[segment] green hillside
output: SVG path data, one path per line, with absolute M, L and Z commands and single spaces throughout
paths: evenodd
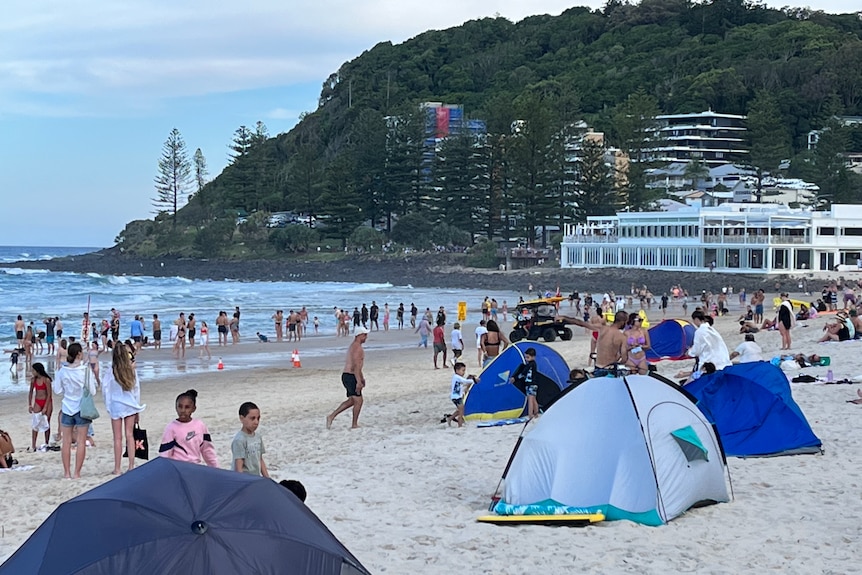
M 586 149 L 580 166 L 569 165 L 562 150 L 569 128 L 580 119 L 606 134 L 606 142 L 636 157 L 651 114 L 704 111 L 757 115 L 762 130 L 752 130 L 752 146 L 764 145 L 760 169 L 776 169 L 770 156 L 793 157 L 790 172 L 821 184 L 825 201 L 862 201 L 858 180 L 834 161 L 838 152 L 862 148 L 862 133 L 834 125 L 816 155 L 806 151 L 807 132 L 827 126 L 835 115 L 862 115 L 862 20 L 855 14 L 835 15 L 799 10 L 780 11 L 737 0 L 719 0 L 697 4 L 681 0 L 646 0 L 636 6 L 612 0 L 601 11 L 575 7 L 558 16 L 533 16 L 515 24 L 502 18 L 471 21 L 452 29 L 426 32 L 402 44 L 381 43 L 344 65 L 323 82 L 318 106 L 290 132 L 242 147 L 238 158 L 177 213 L 175 228 L 160 217 L 154 222 L 133 222 L 121 235 L 125 250 L 210 256 L 274 255 L 326 244 L 334 250 L 345 245 L 374 250 L 390 239 L 398 245 L 469 245 L 478 237 L 527 237 L 534 226 L 555 225 L 620 208 L 641 209 L 656 198 L 643 187 L 642 167 L 635 166 L 621 190 L 600 160 L 605 149 Z M 488 137 L 452 137 L 443 143 L 432 161 L 423 155 L 424 121 L 417 105 L 425 100 L 464 105 L 465 116 L 486 121 Z M 266 227 L 269 212 L 312 213 L 323 224 L 314 230 Z M 514 120 L 523 120 L 518 138 L 511 135 Z M 252 215 L 237 228 L 236 213 Z

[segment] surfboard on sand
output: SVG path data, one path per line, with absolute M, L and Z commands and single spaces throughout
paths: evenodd
M 536 525 L 559 526 L 570 526 L 579 527 L 603 521 L 605 517 L 602 513 L 595 514 L 569 514 L 547 515 L 491 515 L 481 516 L 477 518 L 477 522 L 489 523 L 497 525 Z

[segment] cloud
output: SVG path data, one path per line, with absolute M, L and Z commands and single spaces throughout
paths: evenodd
M 265 117 L 268 119 L 283 120 L 294 120 L 298 118 L 301 112 L 294 110 L 282 108 L 276 108 L 266 113 Z
M 0 103 L 8 113 L 27 114 L 34 110 L 85 115 L 147 110 L 173 98 L 291 85 L 323 80 L 343 63 L 382 41 L 401 42 L 426 30 L 455 26 L 465 21 L 499 14 L 515 22 L 531 14 L 558 14 L 569 7 L 574 0 L 437 0 L 432 4 L 417 0 L 290 0 L 253 0 L 237 3 L 217 3 L 206 0 L 126 0 L 122 2 L 49 0 L 30 2 L 12 0 L 4 4 L 0 28 Z M 851 11 L 859 0 L 816 0 L 811 4 L 827 3 L 832 11 Z M 45 95 L 67 99 L 35 107 L 28 103 Z M 599 8 L 604 0 L 587 0 L 586 4 Z
M 8 112 L 26 114 L 38 111 L 84 115 L 143 109 L 173 98 L 291 85 L 323 80 L 343 63 L 381 41 L 401 42 L 427 29 L 454 26 L 473 18 L 493 15 L 496 11 L 515 20 L 533 12 L 561 12 L 569 1 L 540 0 L 530 3 L 508 0 L 439 0 L 431 7 L 417 0 L 315 1 L 254 0 L 237 4 L 193 0 L 181 3 L 164 0 L 126 0 L 118 4 L 87 0 L 71 3 L 61 0 L 49 0 L 38 3 L 18 2 L 5 7 L 0 29 L 0 100 Z M 66 95 L 69 101 L 41 106 L 27 104 L 42 96 L 56 97 Z

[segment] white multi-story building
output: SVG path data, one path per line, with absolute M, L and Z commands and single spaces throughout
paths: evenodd
M 566 268 L 592 268 L 613 267 L 687 271 L 708 271 L 712 268 L 724 272 L 771 274 L 834 270 L 840 265 L 856 266 L 862 255 L 862 205 L 833 205 L 830 210 L 817 212 L 771 204 L 742 204 L 728 203 L 716 207 L 686 208 L 670 212 L 621 212 L 614 216 L 590 216 L 585 224 L 567 224 L 561 246 L 561 267 Z
M 710 110 L 701 113 L 660 115 L 655 118 L 660 127 L 658 131 L 659 144 L 653 151 L 655 161 L 666 162 L 687 162 L 691 160 L 699 160 L 710 167 L 745 160 L 748 155 L 746 140 L 745 116 L 719 113 Z

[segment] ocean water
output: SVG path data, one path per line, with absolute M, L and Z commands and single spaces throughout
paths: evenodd
M 450 318 L 454 317 L 458 301 L 467 301 L 470 310 L 477 310 L 485 295 L 500 299 L 501 295 L 477 290 L 414 288 L 408 285 L 343 283 L 339 282 L 261 282 L 192 280 L 180 277 L 118 276 L 12 268 L 0 268 L 0 346 L 5 352 L 15 346 L 14 321 L 19 313 L 28 324 L 32 320 L 37 331 L 44 328 L 43 319 L 59 315 L 66 335 L 79 337 L 82 314 L 89 308 L 91 321 L 109 319 L 111 307 L 121 312 L 121 338 L 127 339 L 130 320 L 137 314 L 144 315 L 149 335 L 152 314 L 157 313 L 163 324 L 163 347 L 170 344 L 166 341 L 170 325 L 180 312 L 194 313 L 198 321 L 206 320 L 211 330 L 211 348 L 216 355 L 215 319 L 221 309 L 232 315 L 235 306 L 241 306 L 242 345 L 254 345 L 257 330 L 274 337 L 272 317 L 276 309 L 291 310 L 306 306 L 310 317 L 319 316 L 322 337 L 335 339 L 334 306 L 349 310 L 376 301 L 382 312 L 384 303 L 388 303 L 391 311 L 390 327 L 395 325 L 395 311 L 399 303 L 404 303 L 408 320 L 410 303 L 415 302 L 421 313 L 428 306 L 434 313 L 440 305 L 445 306 Z M 90 252 L 97 248 L 0 247 L 0 261 L 41 260 Z M 164 377 L 213 369 L 213 364 L 198 361 L 196 351 L 183 362 L 160 361 L 157 365 L 139 366 L 142 382 L 149 376 Z M 9 370 L 8 355 L 4 353 L 5 367 L 0 367 L 0 393 L 26 390 L 28 384 L 23 378 L 15 380 Z M 35 359 L 49 365 L 54 363 L 44 356 Z M 510 306 L 518 297 L 508 293 Z

